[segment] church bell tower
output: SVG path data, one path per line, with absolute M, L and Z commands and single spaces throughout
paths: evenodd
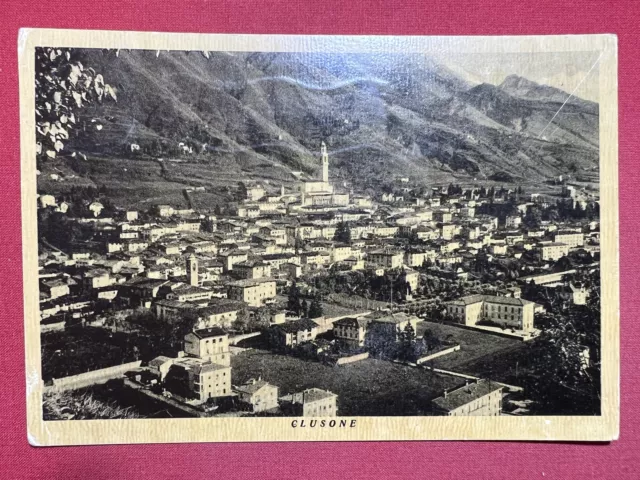
M 326 145 L 323 141 L 321 145 L 322 167 L 322 180 L 324 183 L 328 183 L 329 179 L 329 162 L 327 150 Z
M 192 253 L 187 259 L 186 266 L 188 283 L 192 286 L 198 286 L 199 281 L 198 278 L 198 265 L 197 258 Z

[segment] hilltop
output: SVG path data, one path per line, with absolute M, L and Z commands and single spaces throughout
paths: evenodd
M 434 182 L 481 179 L 504 172 L 518 181 L 539 181 L 552 176 L 598 168 L 598 106 L 557 89 L 515 76 L 507 77 L 500 86 L 485 84 L 472 86 L 442 65 L 420 55 L 396 55 L 383 58 L 374 55 L 348 54 L 181 52 L 83 50 L 82 63 L 92 67 L 117 89 L 119 101 L 93 105 L 81 112 L 82 132 L 70 140 L 65 152 L 80 151 L 90 158 L 85 162 L 73 158 L 55 166 L 62 170 L 71 169 L 84 181 L 111 186 L 122 195 L 121 202 L 162 201 L 166 191 L 178 192 L 186 185 L 232 185 L 243 179 L 265 179 L 278 185 L 293 182 L 296 170 L 311 175 L 317 174 L 320 141 L 328 143 L 334 179 L 386 178 L 394 174 L 410 175 Z

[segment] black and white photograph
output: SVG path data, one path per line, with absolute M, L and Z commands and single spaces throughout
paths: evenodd
M 601 264 L 601 134 L 603 55 L 602 50 L 477 52 L 469 51 L 394 52 L 221 50 L 73 47 L 52 45 L 35 47 L 32 174 L 36 177 L 32 211 L 37 212 L 37 272 L 24 272 L 38 288 L 39 414 L 46 425 L 92 420 L 233 419 L 278 419 L 291 430 L 351 430 L 365 417 L 484 417 L 598 417 L 602 415 L 603 283 L 610 265 Z

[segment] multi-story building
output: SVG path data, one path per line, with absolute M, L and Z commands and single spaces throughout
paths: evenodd
M 182 315 L 188 312 L 192 314 L 196 318 L 194 328 L 203 329 L 213 327 L 220 327 L 227 328 L 231 327 L 243 305 L 241 302 L 228 301 L 223 299 L 216 299 L 216 303 L 201 307 L 196 304 L 189 302 L 182 302 L 171 300 L 159 300 L 153 303 L 153 305 L 157 318 L 161 320 Z
M 406 282 L 410 285 L 411 292 L 415 292 L 417 289 L 419 285 L 419 279 L 420 277 L 419 272 L 416 271 L 411 269 L 406 269 L 405 272 L 405 278 Z
M 333 324 L 333 333 L 335 338 L 353 347 L 360 347 L 364 346 L 367 329 L 370 320 L 365 317 L 356 318 L 354 317 L 348 317 L 335 321 Z
M 182 219 L 177 221 L 176 226 L 176 230 L 180 232 L 199 232 L 201 228 L 201 222 L 199 218 L 194 219 Z
M 514 328 L 528 333 L 533 330 L 533 320 L 535 303 L 521 298 L 485 295 L 471 295 L 446 303 L 447 313 L 456 319 L 460 323 L 470 326 L 474 326 L 483 321 L 489 321 Z
M 235 264 L 242 262 L 248 261 L 248 255 L 246 252 L 236 251 L 229 251 L 220 255 L 224 265 L 225 271 L 232 271 Z
M 513 216 L 507 216 L 505 220 L 505 224 L 506 228 L 518 228 L 521 224 L 523 219 L 519 216 L 515 215 Z
M 557 231 L 554 236 L 554 242 L 568 245 L 570 249 L 584 245 L 584 234 L 580 232 L 564 231 Z
M 376 251 L 368 254 L 367 259 L 369 261 L 385 268 L 398 268 L 402 266 L 403 262 L 403 253 L 396 251 Z
M 197 403 L 202 403 L 212 398 L 222 397 L 231 395 L 231 367 L 219 364 L 206 359 L 191 357 L 183 357 L 175 359 L 165 375 L 164 386 L 170 392 L 188 399 L 194 399 Z
M 389 313 L 379 312 L 371 316 L 368 326 L 368 331 L 375 332 L 375 334 L 398 334 L 404 331 L 410 323 L 415 333 L 419 319 L 419 318 L 415 316 L 402 313 Z
M 331 257 L 330 253 L 322 252 L 318 252 L 313 251 L 309 252 L 304 252 L 299 255 L 302 265 L 324 265 L 330 263 Z
M 313 321 L 307 318 L 273 325 L 269 329 L 269 341 L 271 346 L 276 349 L 284 349 L 288 347 L 293 347 L 314 340 L 318 333 L 318 325 Z
M 353 254 L 351 245 L 339 244 L 335 244 L 331 250 L 331 262 L 337 262 L 342 261 L 352 256 Z
M 564 243 L 548 242 L 539 242 L 537 249 L 540 254 L 541 260 L 546 260 L 555 261 L 569 254 L 569 245 Z
M 378 226 L 374 227 L 374 232 L 372 233 L 378 237 L 392 237 L 398 233 L 399 227 L 395 226 L 381 225 L 382 226 Z
M 52 279 L 48 280 L 41 281 L 40 291 L 48 295 L 49 299 L 55 299 L 64 296 L 69 295 L 70 291 L 68 283 L 61 279 Z
M 300 263 L 300 259 L 297 255 L 288 253 L 277 253 L 275 254 L 268 254 L 262 256 L 262 261 L 268 264 L 272 268 L 280 268 L 285 265 L 289 263 Z
M 236 263 L 233 267 L 233 271 L 236 276 L 243 279 L 255 279 L 269 277 L 271 276 L 271 265 L 261 261 L 246 261 L 244 262 Z
M 456 225 L 454 224 L 444 223 L 440 226 L 441 238 L 445 240 L 450 240 L 454 237 L 456 230 Z
M 433 219 L 438 222 L 444 223 L 448 223 L 452 221 L 452 213 L 445 210 L 440 210 L 433 213 Z
M 212 291 L 208 289 L 196 286 L 185 284 L 181 284 L 177 286 L 174 286 L 166 296 L 166 300 L 174 300 L 180 302 L 202 302 L 210 300 L 212 297 Z
M 256 185 L 254 186 L 248 187 L 246 190 L 247 196 L 247 200 L 254 202 L 259 200 L 263 197 L 264 197 L 266 192 L 265 192 L 264 188 L 260 185 Z
M 469 383 L 464 386 L 451 391 L 445 391 L 443 395 L 431 401 L 435 412 L 441 415 L 452 416 L 500 416 L 502 408 L 502 385 L 485 379 L 481 379 L 473 383 Z
M 282 408 L 285 413 L 296 416 L 311 417 L 333 417 L 337 416 L 337 395 L 329 391 L 323 390 L 316 388 L 312 388 L 306 390 L 282 397 L 280 398 Z
M 492 244 L 489 248 L 490 252 L 494 255 L 506 255 L 507 251 L 507 245 L 503 243 L 494 243 L 496 244 Z
M 258 307 L 270 300 L 275 298 L 276 294 L 276 283 L 274 280 L 265 278 L 251 280 L 247 279 L 229 283 L 228 286 L 228 298 L 243 301 L 253 307 Z
M 230 356 L 228 335 L 225 331 L 218 327 L 213 327 L 209 328 L 195 330 L 186 334 L 184 340 L 184 352 L 188 355 L 211 361 L 217 364 L 228 366 L 230 365 Z
M 422 252 L 413 252 L 409 251 L 404 253 L 404 262 L 407 266 L 414 267 L 421 267 L 426 260 L 434 261 L 437 255 L 435 250 L 429 250 Z
M 230 328 L 237 319 L 238 312 L 245 306 L 239 302 L 220 299 L 213 303 L 199 309 L 197 312 L 198 319 L 195 328 L 201 329 L 215 327 Z
M 233 387 L 233 391 L 237 394 L 240 401 L 249 411 L 256 413 L 270 410 L 278 407 L 278 387 L 260 379 L 251 379 L 243 385 Z
M 84 288 L 92 289 L 96 289 L 106 287 L 111 285 L 115 283 L 115 279 L 111 277 L 109 271 L 105 269 L 93 269 L 86 272 L 82 278 Z

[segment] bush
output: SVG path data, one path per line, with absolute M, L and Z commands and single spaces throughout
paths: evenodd
M 77 392 L 68 391 L 64 392 L 51 392 L 43 394 L 43 420 L 77 420 L 100 419 L 131 419 L 140 418 L 138 414 L 130 408 L 123 408 L 112 402 L 107 402 L 97 399 L 89 392 L 78 394 Z

